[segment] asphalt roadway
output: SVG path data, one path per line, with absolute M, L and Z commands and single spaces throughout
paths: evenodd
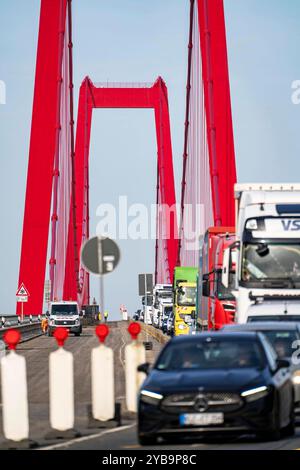
M 70 337 L 66 344 L 66 348 L 74 353 L 75 379 L 75 424 L 76 432 L 68 435 L 55 435 L 49 427 L 48 361 L 48 354 L 55 349 L 55 340 L 46 336 L 42 336 L 21 344 L 17 351 L 26 357 L 27 363 L 29 397 L 30 427 L 30 438 L 37 448 L 41 450 L 80 450 L 136 450 L 140 449 L 167 450 L 179 451 L 184 450 L 278 450 L 300 449 L 300 426 L 294 437 L 273 442 L 263 442 L 252 436 L 243 435 L 236 438 L 195 438 L 191 440 L 168 442 L 162 441 L 151 447 L 140 447 L 137 441 L 135 417 L 126 412 L 124 400 L 124 345 L 131 340 L 127 332 L 128 323 L 124 322 L 110 322 L 111 332 L 106 343 L 114 349 L 115 371 L 116 401 L 120 403 L 123 417 L 121 426 L 108 428 L 97 428 L 89 418 L 90 396 L 90 350 L 99 343 L 91 327 L 85 328 L 81 337 Z M 161 349 L 161 345 L 149 334 L 144 333 L 141 339 L 153 341 L 153 351 L 147 351 L 147 360 L 152 363 L 155 357 Z M 2 428 L 0 424 L 0 445 L 3 449 L 9 446 L 4 440 Z M 0 415 L 2 406 L 0 402 Z

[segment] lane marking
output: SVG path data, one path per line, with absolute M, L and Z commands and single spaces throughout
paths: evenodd
M 119 359 L 124 371 L 125 371 L 125 361 L 123 361 L 122 357 L 122 353 L 124 348 L 126 344 L 126 342 L 122 333 L 122 330 L 121 333 L 122 344 L 119 351 Z
M 122 431 L 129 429 L 135 426 L 135 424 L 136 423 L 128 425 L 119 427 L 119 428 L 110 429 L 86 436 L 81 437 L 72 439 L 68 441 L 62 442 L 64 443 L 54 444 L 46 447 L 42 447 L 35 450 L 52 450 L 66 447 L 70 447 L 71 445 L 84 442 L 98 438 L 103 436 L 104 435 Z

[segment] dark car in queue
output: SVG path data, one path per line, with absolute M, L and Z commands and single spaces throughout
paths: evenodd
M 138 369 L 148 374 L 139 392 L 138 403 L 138 438 L 141 445 L 154 445 L 158 436 L 169 438 L 173 435 L 185 437 L 190 435 L 199 436 L 209 433 L 227 433 L 240 434 L 253 432 L 266 439 L 273 440 L 279 439 L 284 429 L 286 435 L 293 435 L 295 430 L 294 417 L 294 392 L 289 369 L 289 361 L 279 358 L 263 334 L 252 332 L 222 333 L 216 332 L 187 336 L 175 337 L 164 346 L 151 371 L 148 364 L 141 365 Z
M 248 331 L 261 332 L 267 338 L 273 347 L 279 358 L 284 359 L 288 359 L 290 362 L 290 368 L 294 390 L 295 412 L 298 416 L 300 413 L 300 344 L 300 324 L 295 322 L 287 321 L 288 322 L 278 321 L 271 322 L 267 321 L 265 322 L 254 322 L 243 324 L 239 324 L 225 325 L 221 331 L 228 332 Z

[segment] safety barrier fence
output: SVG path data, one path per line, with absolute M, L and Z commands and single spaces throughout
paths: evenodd
M 165 334 L 160 330 L 150 325 L 148 325 L 142 322 L 138 322 L 141 326 L 142 331 L 146 332 L 147 333 L 157 341 L 162 344 L 166 344 L 170 339 L 170 336 L 168 336 Z
M 10 316 L 0 316 L 0 340 L 2 340 L 6 332 L 12 327 L 13 327 L 21 333 L 21 337 L 20 341 L 26 341 L 42 334 L 41 329 L 41 325 L 40 327 L 41 320 L 40 316 L 33 316 L 27 317 L 22 321 L 17 315 Z
M 25 329 L 41 327 L 36 323 L 1 330 L 9 352 L 1 358 L 0 365 L 1 379 L 3 432 L 6 440 L 11 443 L 20 443 L 29 442 L 29 414 L 27 372 L 26 358 L 16 351 L 17 346 Z M 59 327 L 53 332 L 59 348 L 49 354 L 49 419 L 51 429 L 63 438 L 65 433 L 74 431 L 75 411 L 74 372 L 74 355 L 63 347 L 68 335 L 68 330 L 63 327 Z M 91 350 L 91 405 L 92 419 L 100 424 L 104 424 L 117 419 L 116 414 L 114 371 L 114 353 L 112 349 L 104 344 L 109 331 L 107 324 L 101 324 L 96 327 L 95 332 L 101 344 Z M 131 336 L 132 340 L 124 349 L 125 369 L 125 400 L 127 412 L 136 413 L 137 409 L 137 397 L 138 391 L 145 377 L 144 373 L 138 371 L 138 366 L 146 362 L 146 352 L 143 343 L 137 340 L 141 329 L 140 324 L 134 322 L 129 324 L 128 331 Z

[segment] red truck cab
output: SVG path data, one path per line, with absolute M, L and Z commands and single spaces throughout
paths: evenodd
M 234 323 L 235 318 L 236 302 L 232 292 L 234 288 L 235 264 L 232 262 L 232 269 L 230 277 L 230 283 L 227 289 L 222 283 L 222 271 L 224 250 L 235 242 L 235 227 L 211 227 L 206 232 L 202 244 L 200 257 L 198 283 L 197 314 L 198 329 L 203 330 L 219 330 L 225 324 Z

